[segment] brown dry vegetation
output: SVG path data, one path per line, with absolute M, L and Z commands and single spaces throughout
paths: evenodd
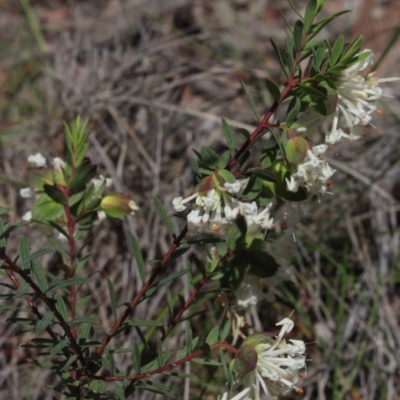
M 0 153 L 0 204 L 14 207 L 13 220 L 17 221 L 30 205 L 18 196 L 19 187 L 27 180 L 27 155 L 40 152 L 47 157 L 63 156 L 63 121 L 69 121 L 79 114 L 90 121 L 91 158 L 98 163 L 100 172 L 113 178 L 115 189 L 131 195 L 141 208 L 138 215 L 123 222 L 109 221 L 102 224 L 89 248 L 93 255 L 87 267 L 94 279 L 88 287 L 101 321 L 97 329 L 101 338 L 111 323 L 106 277 L 114 282 L 119 303 L 131 299 L 140 286 L 129 246 L 128 234 L 133 231 L 139 239 L 146 260 L 161 258 L 170 245 L 170 239 L 152 205 L 151 196 L 159 197 L 170 212 L 172 197 L 192 191 L 194 179 L 188 158 L 192 148 L 211 147 L 219 151 L 224 145 L 219 118 L 226 117 L 233 127 L 250 127 L 255 123 L 239 82 L 240 77 L 251 87 L 261 113 L 272 102 L 261 83 L 263 78 L 282 79 L 269 39 L 282 43 L 285 36 L 278 8 L 293 22 L 295 16 L 285 1 L 249 0 L 30 0 L 41 34 L 35 37 L 35 25 L 22 8 L 23 1 L 0 0 Z M 247 315 L 259 329 L 270 329 L 277 316 L 285 316 L 295 308 L 296 334 L 309 343 L 307 356 L 310 360 L 302 396 L 288 393 L 286 398 L 367 400 L 400 398 L 400 329 L 399 204 L 400 197 L 399 130 L 400 84 L 387 86 L 383 117 L 378 115 L 358 143 L 344 142 L 330 150 L 330 163 L 338 170 L 334 178 L 334 195 L 309 202 L 298 239 L 299 249 L 294 283 L 277 294 L 278 302 Z M 339 19 L 325 34 L 326 39 L 343 32 L 349 40 L 362 33 L 366 39 L 366 46 L 384 57 L 378 68 L 378 76 L 399 76 L 400 45 L 397 41 L 400 7 L 397 1 L 328 1 L 325 13 L 331 13 L 350 6 L 355 12 Z M 56 377 L 27 363 L 27 357 L 36 355 L 20 346 L 29 341 L 29 334 L 16 336 L 17 327 L 6 322 L 12 313 L 3 311 L 0 326 L 0 399 L 51 399 L 54 394 L 44 388 Z M 191 386 L 171 378 L 170 383 L 177 398 L 196 399 L 216 398 L 223 384 L 222 376 L 209 369 L 188 366 L 185 371 L 196 376 Z M 155 319 L 165 307 L 165 292 L 160 291 L 148 305 L 139 307 L 133 317 L 139 319 Z M 47 246 L 38 231 L 24 228 L 33 250 Z M 185 341 L 185 329 L 181 325 L 165 344 L 165 348 L 177 347 Z M 185 276 L 169 288 L 187 298 L 189 285 Z M 130 347 L 137 336 L 133 330 L 111 346 Z M 57 271 L 59 260 L 54 253 L 42 262 L 52 271 Z M 8 253 L 16 255 L 17 235 L 9 241 Z M 137 398 L 156 399 L 153 393 L 143 392 Z M 121 356 L 119 367 L 129 364 L 129 355 Z M 215 298 L 211 295 L 206 305 L 213 310 Z M 211 328 L 218 317 L 211 314 Z M 293 1 L 301 7 L 306 1 Z M 176 227 L 182 227 L 182 221 L 176 220 Z M 183 262 L 169 268 L 181 268 Z

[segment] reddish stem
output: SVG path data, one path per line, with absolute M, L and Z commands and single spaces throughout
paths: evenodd
M 86 362 L 80 348 L 76 342 L 67 323 L 62 316 L 57 310 L 52 299 L 49 299 L 34 282 L 29 275 L 28 275 L 15 263 L 3 252 L 1 250 L 0 255 L 0 259 L 4 260 L 9 267 L 23 279 L 27 282 L 30 287 L 34 290 L 37 295 L 47 306 L 52 312 L 57 319 L 60 325 L 64 331 L 70 342 L 71 346 L 78 358 L 82 366 L 86 366 Z M 13 283 L 19 287 L 19 283 L 12 273 L 8 275 Z M 29 300 L 32 305 L 31 308 L 36 315 L 41 317 L 40 313 L 30 300 Z M 57 340 L 57 337 L 54 338 Z
M 161 262 L 153 272 L 150 277 L 143 285 L 141 289 L 133 299 L 130 304 L 118 320 L 114 324 L 106 336 L 103 340 L 101 345 L 96 350 L 96 355 L 101 355 L 104 349 L 110 341 L 112 337 L 119 329 L 132 311 L 140 301 L 143 296 L 150 287 L 156 278 L 159 274 L 164 268 L 176 249 L 180 244 L 188 231 L 187 225 L 185 226 L 178 237 L 175 238 L 170 248 L 164 257 Z
M 127 380 L 130 381 L 135 381 L 150 377 L 150 376 L 165 372 L 180 365 L 193 360 L 195 358 L 206 354 L 205 350 L 202 349 L 197 351 L 190 354 L 183 358 L 163 366 L 154 370 L 132 376 L 119 377 L 115 376 L 109 376 L 105 377 L 92 375 L 89 376 L 90 379 L 97 379 L 106 381 L 111 382 Z M 224 348 L 232 353 L 236 354 L 240 351 L 233 346 L 225 342 L 218 342 L 210 346 L 211 350 L 218 348 Z
M 173 242 L 171 246 L 161 262 L 153 272 L 149 279 L 145 282 L 141 289 L 131 302 L 119 319 L 114 324 L 103 340 L 101 345 L 95 351 L 96 355 L 100 356 L 112 338 L 116 333 L 130 314 L 140 301 L 143 296 L 150 287 L 156 278 L 163 269 L 188 232 L 187 224 L 176 239 Z M 227 170 L 231 170 L 238 162 L 239 158 L 264 130 L 276 125 L 268 123 L 269 120 L 277 108 L 290 92 L 297 84 L 300 80 L 291 75 L 283 91 L 279 100 L 274 102 L 270 109 L 260 122 L 258 123 L 256 128 L 249 138 L 236 153 L 234 157 L 231 159 L 226 168 Z M 300 53 L 296 54 L 294 66 L 296 70 Z M 192 302 L 196 295 L 196 293 L 191 299 L 187 306 Z M 182 313 L 183 313 L 185 309 L 184 307 Z

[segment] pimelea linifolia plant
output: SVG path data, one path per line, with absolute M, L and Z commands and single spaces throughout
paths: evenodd
M 325 0 L 309 0 L 304 16 L 291 4 L 299 17 L 293 26 L 287 26 L 286 48 L 280 49 L 272 43 L 286 81 L 283 85 L 264 81 L 274 103 L 259 116 L 246 84 L 242 84 L 256 118 L 256 128 L 251 132 L 240 129 L 245 141 L 238 147 L 228 123 L 221 121 L 228 149 L 221 155 L 206 147 L 194 151 L 193 168 L 198 182 L 187 197 L 177 197 L 171 202 L 175 212 L 188 220 L 182 232 L 175 232 L 171 217 L 158 199 L 153 202 L 171 235 L 170 248 L 162 259 L 151 263 L 151 272 L 145 267 L 137 238 L 130 235 L 138 274 L 142 282 L 141 289 L 117 308 L 112 281 L 108 282 L 112 315 L 108 331 L 99 337 L 92 328 L 99 320 L 79 305 L 79 291 L 92 279 L 85 268 L 89 255 L 77 246 L 77 241 L 86 236 L 89 229 L 102 229 L 100 223 L 105 217 L 120 218 L 140 211 L 134 201 L 124 194 L 113 192 L 111 179 L 96 175 L 96 168 L 87 157 L 89 135 L 86 124 L 78 118 L 65 129 L 67 147 L 65 159 L 55 158 L 50 162 L 40 153 L 28 157 L 33 178 L 29 187 L 20 190 L 21 197 L 35 199 L 32 209 L 15 225 L 0 222 L 0 256 L 3 279 L 9 278 L 11 292 L 2 298 L 9 301 L 23 297 L 32 311 L 23 321 L 34 334 L 30 347 L 47 348 L 47 353 L 33 362 L 56 372 L 64 384 L 61 392 L 68 399 L 116 398 L 121 399 L 145 389 L 168 396 L 171 388 L 161 382 L 151 380 L 156 375 L 175 372 L 179 376 L 183 364 L 194 361 L 220 367 L 227 380 L 219 399 L 273 399 L 290 390 L 302 392 L 297 380 L 306 366 L 306 346 L 302 340 L 285 340 L 285 335 L 293 329 L 294 322 L 286 316 L 277 324 L 281 331 L 252 333 L 236 315 L 235 310 L 244 309 L 261 301 L 274 302 L 274 289 L 280 280 L 291 278 L 291 260 L 295 250 L 295 230 L 302 215 L 301 203 L 311 197 L 323 202 L 323 196 L 332 192 L 334 170 L 323 158 L 330 145 L 342 140 L 358 140 L 363 134 L 361 127 L 370 124 L 382 94 L 380 84 L 397 78 L 381 79 L 363 72 L 373 63 L 373 52 L 361 48 L 361 37 L 346 45 L 342 35 L 332 43 L 314 38 L 328 24 L 346 11 L 318 19 Z M 165 300 L 171 315 L 164 321 L 134 321 L 131 314 L 140 302 L 152 300 L 151 295 L 168 282 L 190 272 L 188 268 L 164 277 L 167 264 L 187 252 L 193 246 L 205 247 L 204 259 L 193 258 L 193 265 L 198 271 L 197 279 L 190 273 L 192 292 L 177 308 L 168 290 Z M 183 315 L 208 285 L 212 288 L 218 287 L 230 299 L 221 310 L 220 323 L 208 332 L 185 318 L 187 333 L 186 344 L 180 349 L 165 349 L 163 342 L 183 320 Z M 19 237 L 19 259 L 13 260 L 7 254 L 6 242 L 10 233 L 26 223 L 37 225 L 62 257 L 62 275 L 53 277 L 40 264 L 39 257 L 50 250 L 41 250 L 31 254 L 27 238 Z M 117 352 L 107 350 L 109 343 L 129 327 L 159 326 L 155 336 L 156 345 L 145 363 L 140 343 L 132 343 L 132 367 L 123 371 L 116 367 Z M 278 234 L 274 232 L 273 206 L 283 200 L 286 204 L 286 230 Z M 284 121 L 275 120 L 274 114 L 284 103 L 287 110 Z M 312 143 L 321 127 L 327 127 L 322 142 Z M 10 208 L 2 207 L 1 214 L 6 215 Z M 46 314 L 39 311 L 38 303 L 46 309 Z M 20 317 L 11 322 L 22 323 Z M 193 338 L 193 331 L 201 333 Z

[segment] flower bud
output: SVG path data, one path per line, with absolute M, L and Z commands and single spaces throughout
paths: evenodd
M 127 215 L 134 215 L 139 209 L 135 202 L 128 196 L 123 195 L 118 193 L 113 193 L 115 194 L 110 194 L 104 197 L 103 198 L 100 204 L 100 209 L 108 216 L 114 218 L 121 218 Z

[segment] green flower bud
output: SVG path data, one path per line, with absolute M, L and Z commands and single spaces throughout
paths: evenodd
M 128 196 L 117 193 L 113 193 L 108 195 L 103 198 L 100 204 L 100 209 L 105 212 L 107 216 L 114 218 L 121 218 L 127 215 L 134 215 L 139 209 L 135 202 Z

